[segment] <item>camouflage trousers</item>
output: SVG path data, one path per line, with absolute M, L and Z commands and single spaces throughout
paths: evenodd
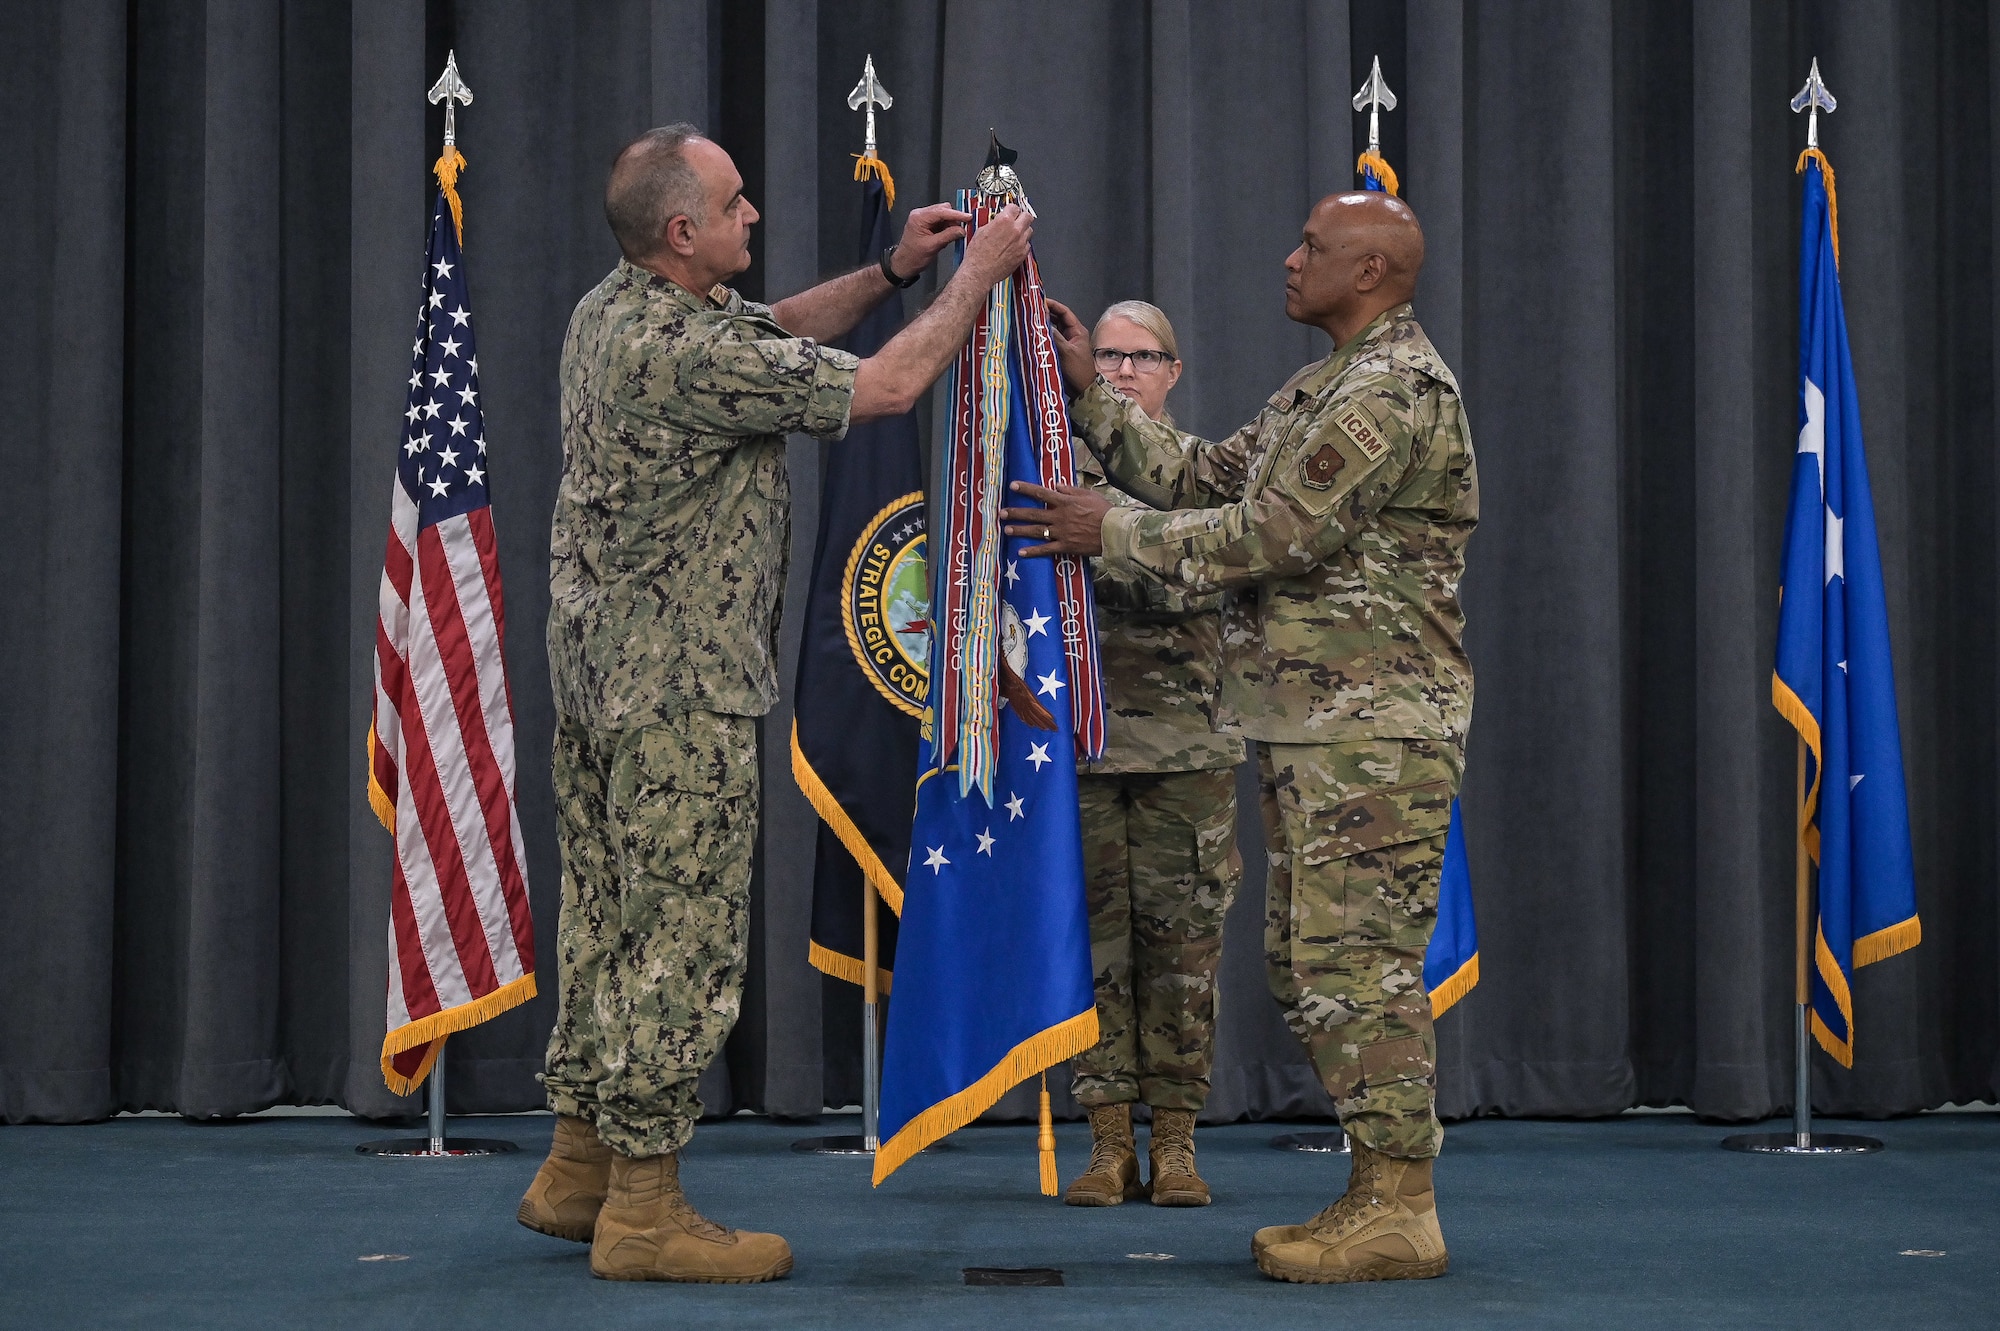
M 1421 977 L 1425 952 L 1436 918 L 1450 805 L 1462 773 L 1462 752 L 1457 746 L 1412 740 L 1379 740 L 1320 745 L 1259 744 L 1261 806 L 1270 865 L 1267 889 L 1266 956 L 1269 983 L 1291 1030 L 1302 1040 L 1347 1132 L 1371 1148 L 1394 1157 L 1423 1158 L 1437 1155 L 1443 1135 L 1435 1113 L 1435 1046 L 1430 999 Z
M 1085 1107 L 1141 1101 L 1156 1108 L 1201 1109 L 1208 1094 L 1215 1025 L 1216 972 L 1221 952 L 1223 919 L 1242 876 L 1236 844 L 1234 772 L 1222 769 L 1179 773 L 1079 774 L 1078 781 L 1096 1004 L 1101 1030 L 1100 1043 L 1072 1060 L 1073 1095 Z
M 549 1044 L 543 1080 L 552 1111 L 591 1120 L 604 1140 L 626 1156 L 648 1156 L 677 1150 L 689 1140 L 701 1109 L 696 1086 L 739 1017 L 745 965 L 749 888 L 758 817 L 756 722 L 753 718 L 695 711 L 636 730 L 604 731 L 559 721 L 553 764 L 562 869 L 558 938 L 560 1013 Z

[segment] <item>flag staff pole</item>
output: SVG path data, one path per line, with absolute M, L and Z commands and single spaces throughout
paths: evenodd
M 863 875 L 864 967 L 863 1040 L 863 1131 L 865 1151 L 872 1154 L 878 1149 L 880 1042 L 878 979 L 879 947 L 876 887 Z
M 1807 800 L 1807 746 L 1803 732 L 1796 735 L 1794 822 L 1795 879 L 1794 1106 L 1792 1132 L 1736 1134 L 1722 1140 L 1723 1148 L 1738 1152 L 1816 1155 L 1853 1154 L 1879 1151 L 1884 1144 L 1877 1138 L 1842 1134 L 1814 1134 L 1811 1129 L 1810 954 L 1813 912 Z M 1820 112 L 1834 113 L 1838 105 L 1822 78 L 1814 57 L 1805 85 L 1789 103 L 1794 113 L 1808 111 L 1807 149 L 1818 149 L 1817 118 Z
M 878 972 L 879 966 L 879 942 L 876 886 L 862 873 L 863 966 L 862 1093 L 862 1135 L 840 1134 L 796 1140 L 791 1149 L 801 1153 L 829 1155 L 874 1155 L 878 1147 L 879 1095 L 881 1036 Z M 859 159 L 864 166 L 873 163 L 888 178 L 877 156 L 876 110 L 893 106 L 893 96 L 880 84 L 870 54 L 866 57 L 861 78 L 846 100 L 850 109 L 865 110 L 864 154 Z M 857 167 L 856 180 L 862 180 L 861 167 Z
M 446 1152 L 446 1110 L 444 1041 L 440 1040 L 427 1091 L 427 1114 L 429 1134 L 429 1152 L 435 1156 Z
M 1807 748 L 1803 734 L 1795 735 L 1795 969 L 1795 1073 L 1794 1146 L 1803 1151 L 1812 1146 L 1809 1023 L 1810 999 L 1808 961 L 1811 909 L 1810 859 L 1806 841 Z

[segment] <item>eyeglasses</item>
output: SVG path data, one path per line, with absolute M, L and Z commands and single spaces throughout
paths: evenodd
M 1092 353 L 1096 369 L 1107 374 L 1117 371 L 1123 362 L 1129 358 L 1135 371 L 1141 374 L 1148 374 L 1156 372 L 1176 358 L 1163 351 L 1150 349 L 1131 351 L 1126 351 L 1109 348 L 1098 348 Z

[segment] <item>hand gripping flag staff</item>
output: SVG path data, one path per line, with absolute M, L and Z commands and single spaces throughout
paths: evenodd
M 819 525 L 796 679 L 792 758 L 794 776 L 819 814 L 808 959 L 818 970 L 862 987 L 862 1135 L 825 1137 L 794 1143 L 794 1149 L 825 1153 L 867 1153 L 877 1146 L 879 1054 L 878 996 L 890 988 L 910 842 L 920 715 L 928 694 L 930 647 L 923 471 L 915 411 L 854 426 L 840 445 L 840 465 L 823 467 Z M 865 151 L 855 159 L 861 206 L 859 261 L 873 264 L 889 249 L 895 183 L 877 152 L 874 112 L 894 102 L 877 79 L 871 55 L 848 103 L 867 112 Z M 893 297 L 864 318 L 841 344 L 859 357 L 870 356 L 893 337 L 902 323 L 900 300 Z M 878 895 L 892 910 L 885 918 L 876 908 Z
M 1098 1032 L 1091 973 L 1075 771 L 1075 757 L 1103 753 L 1103 707 L 1090 587 L 1082 559 L 1020 559 L 1021 539 L 1003 537 L 998 512 L 1010 480 L 1073 484 L 1072 441 L 1036 262 L 1033 256 L 995 289 L 948 381 L 949 428 L 935 532 L 931 693 L 921 725 L 916 809 L 884 1063 L 876 1184 L 930 1143 L 975 1119 L 1012 1086 L 1097 1043 Z M 958 192 L 958 206 L 982 226 L 1009 203 L 1028 204 L 1010 153 L 995 140 L 975 190 Z M 1042 1191 L 1057 1191 L 1046 1081 L 1039 1138 Z
M 535 963 L 523 841 L 515 806 L 514 724 L 503 658 L 503 598 L 491 509 L 477 361 L 462 250 L 462 206 L 454 184 L 466 161 L 455 146 L 455 103 L 472 101 L 452 57 L 429 98 L 446 104 L 445 148 L 435 168 L 440 186 L 433 213 L 379 599 L 374 710 L 368 736 L 368 797 L 396 843 L 390 914 L 387 1026 L 380 1063 L 389 1088 L 406 1095 L 430 1074 L 432 1148 L 443 1150 L 442 1046 L 445 1038 L 535 996 Z
M 1440 887 L 1438 915 L 1426 954 L 1422 977 L 1431 999 L 1434 1017 L 1442 1015 L 1479 982 L 1479 945 L 1459 803 L 1453 799 Z M 1378 56 L 1372 61 L 1370 75 L 1352 99 L 1355 111 L 1369 111 L 1369 142 L 1355 164 L 1364 189 L 1399 194 L 1398 175 L 1380 152 L 1380 112 L 1397 108 L 1397 99 L 1385 83 Z
M 1921 938 L 1884 588 L 1838 270 L 1837 199 L 1833 169 L 1817 143 L 1817 115 L 1837 109 L 1815 61 L 1791 108 L 1809 112 L 1807 145 L 1796 168 L 1804 178 L 1800 281 L 1800 420 L 1783 552 L 1773 703 L 1797 733 L 1795 1131 L 1729 1138 L 1724 1144 L 1739 1149 L 1808 1154 L 1880 1149 L 1877 1139 L 1812 1133 L 1808 1031 L 1842 1066 L 1851 1068 L 1856 1044 L 1852 981 L 1855 970 L 1913 947 Z M 1818 865 L 1817 911 L 1813 909 L 1811 865 Z

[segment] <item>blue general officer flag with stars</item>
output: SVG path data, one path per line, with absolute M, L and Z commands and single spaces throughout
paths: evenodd
M 1819 865 L 1817 928 L 1811 943 L 1810 992 L 1812 1030 L 1822 1046 L 1844 1066 L 1852 1066 L 1854 1044 L 1852 984 L 1854 969 L 1902 952 L 1921 941 L 1884 587 L 1838 274 L 1830 173 L 1818 149 L 1810 149 L 1800 162 L 1805 178 L 1801 255 L 1800 426 L 1785 537 L 1773 700 L 1809 750 L 1806 800 L 1800 812 L 1800 831 Z
M 1471 891 L 1469 867 L 1457 798 L 1451 805 L 1448 835 L 1441 878 L 1438 917 L 1424 957 L 1423 980 L 1431 999 L 1434 1017 L 1442 1014 L 1479 983 L 1479 944 Z M 1365 190 L 1396 193 L 1396 177 L 1386 161 L 1373 151 L 1363 154 L 1356 164 Z
M 882 1077 L 876 1183 L 925 1146 L 971 1121 L 1018 1082 L 1098 1042 L 1075 768 L 1076 752 L 1054 560 L 1018 556 L 1027 540 L 1009 537 L 1002 548 L 1002 636 L 1025 646 L 1026 668 L 1018 672 L 1052 719 L 1054 729 L 1032 727 L 1012 705 L 1001 709 L 991 806 L 977 788 L 960 795 L 956 764 L 937 766 L 934 723 L 920 745 L 917 799 Z M 1010 360 L 1005 480 L 1038 480 L 1018 366 Z M 933 632 L 931 679 L 939 679 L 948 634 Z

